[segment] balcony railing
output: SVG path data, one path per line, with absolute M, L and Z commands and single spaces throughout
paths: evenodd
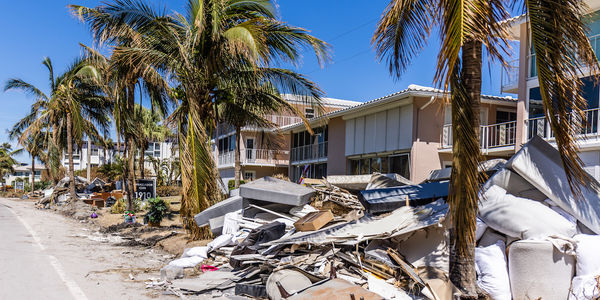
M 328 142 L 321 143 L 303 146 L 292 148 L 291 157 L 291 162 L 312 161 L 327 158 L 328 152 Z
M 240 164 L 274 165 L 287 165 L 289 160 L 289 151 L 283 150 L 254 149 L 247 149 L 240 152 Z M 230 151 L 228 152 L 222 153 L 217 156 L 218 167 L 231 166 L 235 164 L 235 151 Z
M 514 146 L 516 138 L 516 121 L 480 126 L 480 146 L 482 150 L 488 150 L 490 149 L 508 146 Z M 442 148 L 451 148 L 453 144 L 452 127 L 451 123 L 443 126 L 442 143 Z
M 501 88 L 502 92 L 511 91 L 518 88 L 519 70 L 519 59 L 508 62 L 507 68 L 502 70 L 501 81 Z
M 584 110 L 586 118 L 585 122 L 575 115 L 573 113 L 570 117 L 570 122 L 582 123 L 581 129 L 579 137 L 596 136 L 600 135 L 599 127 L 598 126 L 600 122 L 599 118 L 600 116 L 600 108 L 595 108 L 593 109 Z M 532 118 L 527 120 L 528 130 L 528 138 L 530 139 L 537 135 L 546 139 L 554 139 L 554 134 L 549 123 L 543 115 L 542 117 Z

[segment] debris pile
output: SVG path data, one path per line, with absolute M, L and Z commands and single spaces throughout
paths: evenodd
M 149 288 L 158 288 L 180 296 L 187 294 L 278 299 L 321 299 L 327 297 L 334 299 L 454 299 L 461 294 L 448 278 L 449 262 L 448 205 L 445 201 L 449 192 L 449 170 L 435 170 L 424 183 L 414 184 L 396 174 L 379 174 L 355 176 L 331 176 L 326 179 L 306 180 L 304 186 L 268 177 L 243 185 L 226 200 L 207 209 L 194 217 L 199 226 L 209 226 L 217 237 L 205 246 L 186 249 L 183 254 L 161 270 L 161 280 L 147 283 Z M 589 184 L 581 187 L 581 197 L 571 191 L 557 151 L 542 139 L 534 138 L 509 160 L 495 160 L 484 162 L 479 169 L 490 178 L 481 188 L 476 237 L 475 261 L 478 286 L 494 300 L 527 299 L 598 299 L 600 290 L 600 184 L 591 177 Z M 201 275 L 184 277 L 186 268 L 195 268 Z

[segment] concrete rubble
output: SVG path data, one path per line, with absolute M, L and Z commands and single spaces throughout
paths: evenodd
M 195 219 L 199 226 L 210 226 L 216 238 L 206 246 L 190 248 L 161 271 L 161 282 L 148 282 L 148 288 L 162 288 L 165 292 L 183 296 L 187 294 L 233 299 L 254 298 L 287 299 L 452 299 L 461 294 L 449 280 L 449 250 L 448 215 L 449 170 L 439 170 L 422 183 L 414 184 L 398 175 L 380 174 L 353 176 L 333 176 L 317 180 L 307 180 L 304 186 L 268 177 L 243 185 L 226 200 L 198 214 Z M 580 199 L 571 192 L 556 150 L 542 139 L 533 139 L 509 160 L 494 160 L 482 163 L 480 170 L 490 177 L 482 187 L 477 226 L 477 243 L 475 258 L 478 286 L 493 299 L 595 299 L 599 296 L 600 258 L 597 254 L 600 244 L 600 186 L 593 178 L 582 190 L 584 197 Z M 203 271 L 201 275 L 182 278 L 186 267 Z

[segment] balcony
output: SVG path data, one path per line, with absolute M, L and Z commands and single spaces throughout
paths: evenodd
M 291 163 L 299 163 L 314 162 L 328 159 L 327 158 L 328 152 L 328 142 L 323 142 L 321 143 L 303 146 L 292 148 L 291 155 Z
M 518 93 L 519 68 L 519 59 L 508 62 L 507 69 L 503 68 L 501 76 L 501 93 Z
M 516 138 L 516 121 L 487 125 L 480 125 L 480 145 L 482 152 L 486 153 L 493 152 L 500 154 L 500 152 L 514 149 Z M 452 125 L 448 124 L 443 126 L 442 143 L 442 149 L 452 149 L 453 144 Z
M 289 160 L 289 151 L 283 150 L 254 149 L 253 149 L 248 149 L 241 151 L 240 160 L 241 165 L 270 166 L 287 165 Z M 234 166 L 235 162 L 235 151 L 228 151 L 217 156 L 217 160 L 218 168 L 226 168 Z
M 532 118 L 527 120 L 528 139 L 532 138 L 536 135 L 548 140 L 554 140 L 554 134 L 549 123 L 543 115 L 542 117 Z M 577 138 L 600 137 L 600 131 L 597 125 L 600 123 L 599 116 L 600 118 L 599 108 L 584 110 L 586 117 L 585 123 L 582 124 L 582 128 L 580 133 Z M 583 122 L 576 116 L 572 114 L 570 122 Z

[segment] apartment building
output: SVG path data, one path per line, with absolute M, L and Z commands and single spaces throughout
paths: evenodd
M 283 133 L 276 129 L 259 128 L 251 126 L 241 128 L 240 141 L 240 158 L 242 179 L 249 180 L 277 174 L 288 175 L 288 170 L 290 154 L 290 141 L 289 134 Z M 227 185 L 229 181 L 234 179 L 236 137 L 235 128 L 227 124 L 219 124 L 216 133 L 217 139 L 213 138 L 212 149 L 222 181 Z M 320 114 L 325 114 L 344 109 L 360 104 L 359 102 L 330 98 L 322 98 L 323 110 Z M 319 117 L 319 112 L 309 106 L 298 96 L 286 94 L 282 95 L 286 101 L 292 104 L 299 110 L 305 113 L 307 118 L 312 119 Z M 283 112 L 267 116 L 268 119 L 279 127 L 284 127 L 301 122 L 301 119 L 290 112 Z
M 13 172 L 10 174 L 6 174 L 4 178 L 5 180 L 5 184 L 9 186 L 15 186 L 15 182 L 18 180 L 26 182 L 31 182 L 31 165 L 25 164 L 26 163 L 21 163 L 13 166 Z M 42 164 L 35 164 L 35 181 L 38 182 L 42 179 L 42 172 L 46 171 L 46 167 Z
M 92 167 L 97 167 L 103 164 L 115 162 L 117 156 L 123 156 L 124 150 L 124 146 L 122 143 L 120 151 L 116 142 L 112 147 L 106 149 L 101 145 L 89 144 L 84 141 L 81 148 L 75 147 L 73 149 L 73 163 L 75 171 L 82 170 L 87 170 L 88 163 Z M 177 144 L 175 139 L 159 142 L 149 142 L 147 149 L 143 153 L 144 157 L 146 160 L 144 165 L 146 169 L 151 170 L 153 167 L 151 162 L 146 158 L 150 156 L 154 158 L 163 160 L 178 156 L 177 151 Z M 69 157 L 65 150 L 61 161 L 62 165 L 67 169 L 69 165 Z M 139 158 L 140 154 L 138 152 L 137 157 Z
M 524 15 L 507 20 L 511 25 L 511 36 L 519 44 L 517 56 L 510 59 L 510 67 L 502 73 L 502 92 L 518 94 L 516 131 L 515 142 L 516 148 L 536 135 L 540 136 L 555 145 L 553 134 L 548 121 L 544 117 L 537 73 L 535 65 L 536 55 L 532 47 L 528 19 Z M 584 84 L 582 91 L 584 97 L 587 101 L 587 107 L 585 111 L 587 119 L 578 141 L 580 148 L 580 155 L 587 171 L 597 179 L 600 179 L 600 130 L 599 126 L 600 120 L 599 108 L 600 88 L 590 74 L 584 70 L 580 76 Z M 592 47 L 598 56 L 600 49 L 600 1 L 588 1 L 584 1 L 589 7 L 589 15 L 585 18 L 589 29 L 589 37 Z
M 445 99 L 448 95 L 437 89 L 415 85 L 410 85 L 407 89 L 390 95 L 365 102 L 358 105 L 325 114 L 310 121 L 315 134 L 310 134 L 302 122 L 281 128 L 282 132 L 290 137 L 291 152 L 288 177 L 296 182 L 304 172 L 304 177 L 317 178 L 330 175 L 385 173 L 397 173 L 418 183 L 426 178 L 432 170 L 450 166 L 452 154 L 452 131 L 450 106 Z M 481 96 L 481 145 L 485 158 L 508 157 L 514 153 L 516 110 L 517 100 L 510 97 Z

